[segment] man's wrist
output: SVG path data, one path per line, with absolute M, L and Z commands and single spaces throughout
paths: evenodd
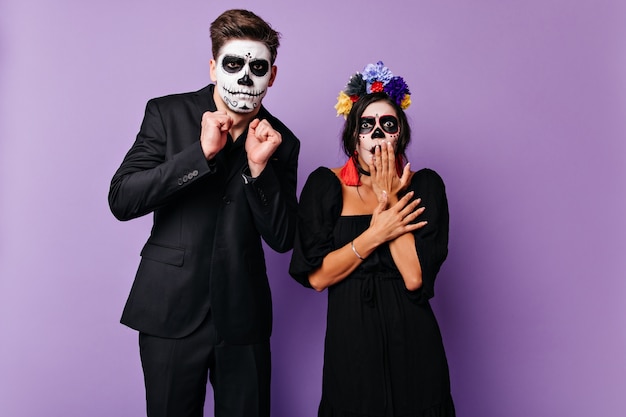
M 251 184 L 255 182 L 257 178 L 257 176 L 253 176 L 249 167 L 247 167 L 243 170 L 242 174 L 242 178 L 244 182 L 244 184 Z
M 254 164 L 248 163 L 248 171 L 250 176 L 254 178 L 256 178 L 261 175 L 266 166 L 266 164 Z

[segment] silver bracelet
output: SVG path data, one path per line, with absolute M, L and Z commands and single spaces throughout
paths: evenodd
M 361 260 L 365 260 L 358 252 L 355 247 L 354 242 L 353 240 L 351 243 L 351 246 L 352 250 L 357 257 Z

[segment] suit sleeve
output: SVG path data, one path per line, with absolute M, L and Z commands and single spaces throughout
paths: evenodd
M 199 140 L 190 141 L 188 146 L 175 153 L 168 152 L 168 138 L 158 101 L 153 99 L 148 102 L 141 127 L 136 139 L 111 181 L 108 198 L 111 211 L 120 220 L 127 220 L 145 215 L 164 205 L 191 184 L 213 170 L 204 157 Z
M 245 191 L 256 227 L 265 242 L 274 250 L 280 253 L 286 252 L 292 248 L 295 234 L 297 213 L 297 198 L 296 194 L 298 161 L 300 145 L 298 140 L 291 135 L 288 140 L 283 139 L 282 150 L 274 155 L 256 180 L 244 186 Z

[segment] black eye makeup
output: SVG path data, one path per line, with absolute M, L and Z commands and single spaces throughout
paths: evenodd
M 266 60 L 260 59 L 258 60 L 254 60 L 250 62 L 250 71 L 255 75 L 260 77 L 266 75 L 269 69 L 269 62 Z
M 374 128 L 376 124 L 376 121 L 374 117 L 361 117 L 360 119 L 359 132 L 361 134 L 367 134 L 371 132 Z
M 246 64 L 246 60 L 244 58 L 237 56 L 230 56 L 228 55 L 223 57 L 222 64 L 222 68 L 228 73 L 234 74 L 240 72 L 244 68 Z M 257 59 L 249 62 L 250 72 L 253 74 L 260 77 L 265 76 L 269 70 L 270 65 L 268 61 L 263 59 Z
M 243 58 L 235 56 L 225 56 L 222 61 L 222 67 L 226 72 L 231 73 L 236 73 L 240 71 L 245 65 L 245 61 Z
M 379 122 L 381 126 L 382 129 L 387 133 L 393 134 L 398 132 L 399 127 L 398 120 L 395 116 L 389 115 L 384 115 L 380 117 Z
M 395 116 L 391 115 L 384 115 L 379 118 L 379 123 L 382 130 L 389 134 L 393 134 L 397 133 L 399 129 L 399 125 L 398 120 Z M 371 116 L 370 116 L 360 118 L 359 131 L 360 134 L 367 134 L 373 131 L 376 125 L 376 118 Z

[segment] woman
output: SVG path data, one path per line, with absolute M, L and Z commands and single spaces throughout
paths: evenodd
M 448 227 L 448 211 L 444 185 L 440 177 L 432 170 L 411 171 L 409 164 L 404 165 L 406 148 L 410 139 L 410 130 L 404 110 L 410 103 L 410 93 L 402 78 L 395 76 L 381 63 L 367 65 L 363 72 L 353 75 L 345 91 L 341 92 L 336 110 L 347 118 L 341 140 L 349 161 L 341 168 L 318 168 L 308 178 L 300 197 L 298 230 L 289 273 L 303 285 L 321 291 L 328 288 L 328 305 L 324 360 L 322 398 L 317 415 L 327 417 L 355 417 L 376 416 L 435 417 L 455 415 L 450 389 L 447 363 L 439 329 L 428 300 L 432 297 L 435 277 L 447 255 Z

